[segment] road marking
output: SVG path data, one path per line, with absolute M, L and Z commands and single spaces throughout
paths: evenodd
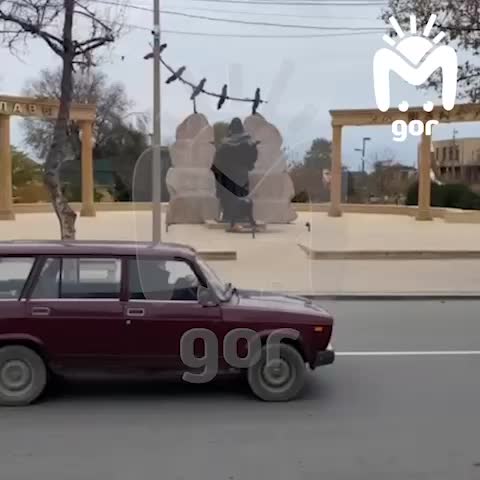
M 357 351 L 335 352 L 336 356 L 480 356 L 480 350 L 447 350 L 443 351 Z

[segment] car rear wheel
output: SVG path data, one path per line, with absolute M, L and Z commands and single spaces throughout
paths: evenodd
M 262 349 L 261 359 L 255 364 L 250 367 L 248 371 L 248 381 L 251 389 L 256 396 L 262 400 L 274 402 L 287 401 L 294 399 L 300 392 L 304 386 L 306 370 L 305 363 L 300 353 L 292 346 L 285 344 L 280 344 L 276 350 L 269 362 L 267 362 L 267 348 L 271 349 L 273 346 L 268 347 L 264 346 Z
M 27 347 L 16 345 L 13 345 L 0 348 L 0 405 L 9 406 L 17 406 L 28 405 L 37 399 L 44 390 L 47 382 L 47 370 L 45 364 L 40 356 L 35 352 Z

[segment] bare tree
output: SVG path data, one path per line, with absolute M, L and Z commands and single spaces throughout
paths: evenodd
M 119 31 L 119 22 L 106 20 L 89 4 L 88 0 L 0 0 L 0 29 L 5 43 L 14 53 L 20 41 L 26 42 L 29 37 L 42 39 L 54 53 L 60 57 L 62 64 L 62 72 L 58 115 L 55 122 L 52 140 L 45 159 L 44 180 L 51 197 L 52 204 L 59 220 L 62 239 L 74 239 L 76 214 L 68 203 L 63 193 L 60 178 L 60 168 L 62 163 L 69 155 L 69 144 L 70 114 L 73 92 L 73 73 L 76 68 L 88 69 L 94 65 L 93 54 L 95 50 L 114 41 Z M 74 26 L 74 20 L 79 21 Z
M 384 11 L 382 17 L 387 23 L 390 16 L 394 15 L 405 30 L 409 30 L 410 15 L 416 15 L 418 30 L 427 24 L 431 14 L 437 15 L 433 36 L 441 31 L 446 34 L 444 43 L 456 46 L 458 50 L 462 52 L 463 63 L 459 64 L 458 85 L 460 98 L 468 99 L 474 102 L 480 101 L 480 66 L 478 62 L 478 57 L 480 53 L 480 0 L 389 0 L 387 7 Z M 432 88 L 440 92 L 442 85 L 441 71 L 437 70 L 421 88 Z
M 95 144 L 99 148 L 108 140 L 117 125 L 123 124 L 123 118 L 128 116 L 129 108 L 134 104 L 128 99 L 124 86 L 120 83 L 109 83 L 106 75 L 98 69 L 92 72 L 80 71 L 73 73 L 73 86 L 72 101 L 78 103 L 90 103 L 96 105 L 96 119 L 94 125 Z M 53 137 L 55 122 L 27 116 L 22 122 L 25 141 L 40 158 L 45 158 Z M 37 98 L 51 98 L 60 100 L 61 90 L 62 69 L 44 69 L 39 73 L 37 78 L 29 80 L 24 91 L 25 95 Z M 75 159 L 80 159 L 81 146 L 78 129 L 72 122 L 69 138 Z

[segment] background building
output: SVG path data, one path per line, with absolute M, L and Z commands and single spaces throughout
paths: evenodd
M 452 139 L 435 141 L 432 142 L 433 151 L 434 169 L 439 180 L 445 183 L 463 183 L 480 189 L 480 138 L 453 138 Z

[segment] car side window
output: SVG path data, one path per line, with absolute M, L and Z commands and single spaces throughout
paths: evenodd
M 33 257 L 0 257 L 0 300 L 10 300 L 19 298 L 30 273 L 35 260 Z
M 138 259 L 129 260 L 129 291 L 131 300 L 187 301 L 196 301 L 199 282 L 195 273 L 187 262 L 180 260 L 166 260 L 150 258 Z
M 36 286 L 31 297 L 49 299 L 55 298 L 74 299 L 119 299 L 121 284 L 121 260 L 114 258 L 78 258 L 67 257 L 47 259 L 41 272 Z
M 34 289 L 30 298 L 39 299 L 56 299 L 60 297 L 59 293 L 59 284 L 61 264 L 61 259 L 57 258 L 48 258 L 45 262 L 39 275 Z

